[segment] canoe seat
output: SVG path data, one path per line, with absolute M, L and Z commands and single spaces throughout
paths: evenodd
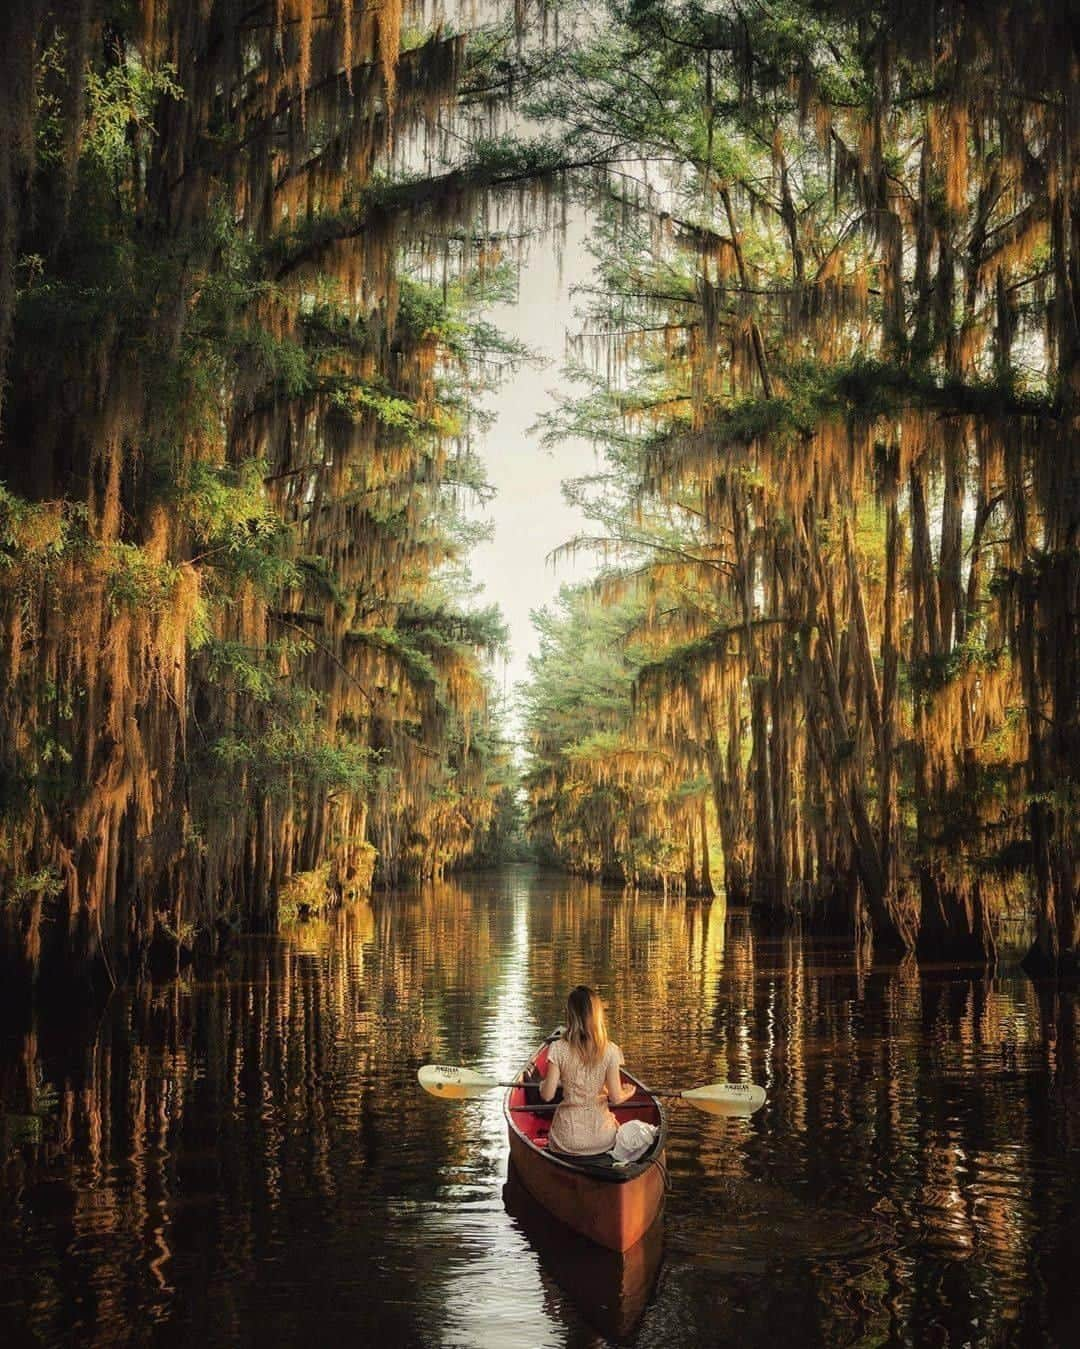
M 616 1163 L 611 1152 L 585 1155 L 576 1155 L 564 1154 L 552 1149 L 548 1149 L 552 1154 L 573 1163 L 576 1168 L 587 1173 L 603 1174 L 608 1178 L 629 1178 L 643 1169 L 643 1164 L 651 1161 L 656 1152 L 656 1139 L 636 1162 L 631 1170 Z
M 614 1159 L 610 1152 L 595 1154 L 569 1154 L 559 1153 L 558 1155 L 584 1169 L 609 1170 L 614 1169 Z

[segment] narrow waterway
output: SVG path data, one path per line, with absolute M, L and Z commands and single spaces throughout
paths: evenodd
M 276 938 L 246 939 L 214 980 L 139 987 L 116 995 L 78 1047 L 47 1030 L 0 1045 L 0 1343 L 257 1345 L 580 1346 L 626 1341 L 644 1346 L 935 1344 L 1075 1344 L 1080 1342 L 1080 1081 L 1075 994 L 1038 988 L 1016 971 L 993 977 L 915 966 L 863 969 L 840 947 L 755 936 L 742 915 L 650 897 L 632 897 L 520 868 L 381 900 Z M 720 1120 L 679 1105 L 671 1112 L 670 1192 L 663 1219 L 628 1267 L 575 1245 L 507 1183 L 507 1151 L 500 1096 L 455 1107 L 422 1094 L 414 1075 L 426 1060 L 512 1072 L 558 1018 L 565 989 L 579 980 L 598 986 L 629 1064 L 654 1086 L 751 1079 L 767 1087 L 768 1103 L 750 1120 Z

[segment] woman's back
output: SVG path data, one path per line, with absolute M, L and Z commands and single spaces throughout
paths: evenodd
M 603 1053 L 595 1060 L 586 1058 L 566 1040 L 560 1040 L 551 1045 L 548 1061 L 558 1066 L 558 1080 L 563 1092 L 563 1100 L 556 1111 L 549 1134 L 549 1145 L 560 1151 L 578 1154 L 594 1154 L 606 1151 L 613 1146 L 617 1129 L 617 1121 L 609 1109 L 604 1089 L 609 1073 L 616 1072 L 624 1057 L 616 1044 L 608 1042 Z

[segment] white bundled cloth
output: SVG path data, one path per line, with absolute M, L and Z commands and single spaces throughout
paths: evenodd
M 632 1119 L 618 1126 L 615 1142 L 611 1150 L 615 1166 L 625 1166 L 641 1158 L 653 1143 L 657 1133 L 657 1127 L 640 1120 Z

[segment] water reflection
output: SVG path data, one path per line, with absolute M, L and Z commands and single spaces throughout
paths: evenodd
M 294 1344 L 304 1338 L 428 1346 L 576 1345 L 631 1338 L 645 1345 L 783 1344 L 797 1326 L 804 1343 L 1080 1343 L 1072 1252 L 1079 1238 L 1080 1106 L 1074 993 L 1038 989 L 1022 977 L 860 966 L 841 948 L 789 938 L 765 942 L 724 908 L 631 897 L 523 869 L 362 906 L 278 939 L 250 939 L 214 980 L 141 987 L 116 996 L 78 1043 L 45 1025 L 0 1047 L 0 1341 Z M 606 1291 L 593 1302 L 558 1260 L 561 1248 L 503 1206 L 507 1151 L 498 1095 L 455 1108 L 414 1087 L 422 1061 L 466 1063 L 502 1073 L 519 1065 L 557 1018 L 566 989 L 579 980 L 599 985 L 631 1064 L 657 1086 L 751 1077 L 769 1087 L 767 1106 L 750 1119 L 715 1119 L 688 1108 L 673 1110 L 662 1268 L 635 1303 Z M 622 1305 L 633 1317 L 604 1321 L 596 1309 Z

